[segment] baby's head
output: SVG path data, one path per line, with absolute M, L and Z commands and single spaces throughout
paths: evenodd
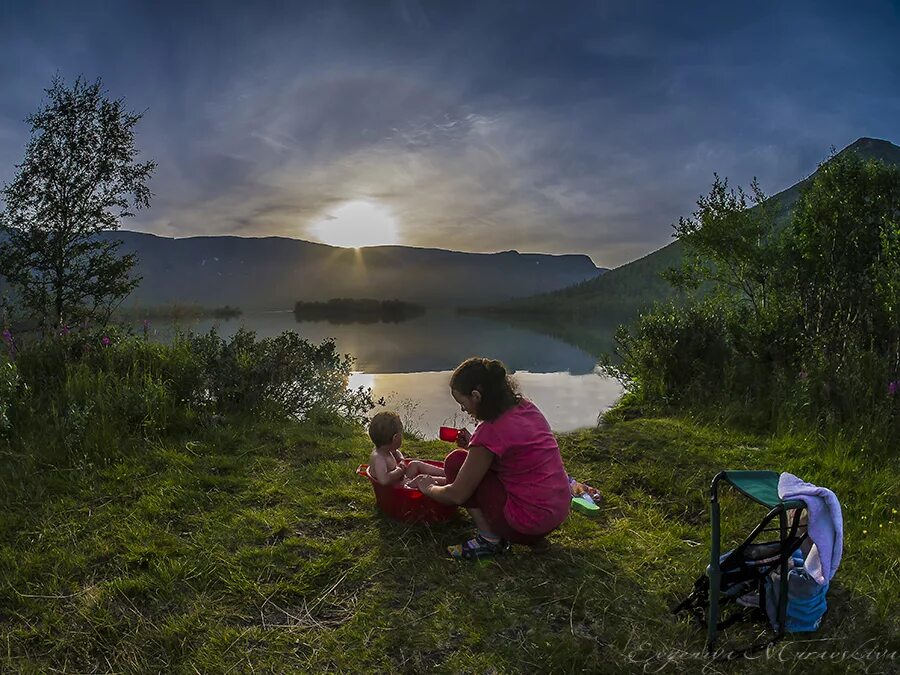
M 372 419 L 369 425 L 368 430 L 369 435 L 376 448 L 387 448 L 393 450 L 399 449 L 402 443 L 402 434 L 403 428 L 401 420 L 397 413 L 389 411 L 384 411 L 376 414 Z

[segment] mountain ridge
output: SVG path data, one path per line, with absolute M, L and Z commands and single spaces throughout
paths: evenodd
M 589 256 L 578 254 L 557 255 L 506 251 L 490 253 L 471 253 L 441 249 L 398 246 L 379 246 L 350 249 L 285 237 L 244 237 L 232 236 L 164 237 L 148 233 L 122 230 L 101 235 L 123 241 L 122 252 L 135 252 L 139 258 L 135 273 L 143 277 L 142 283 L 126 301 L 126 305 L 164 305 L 176 302 L 213 306 L 228 304 L 251 310 L 292 309 L 297 301 L 322 301 L 337 297 L 391 299 L 436 306 L 491 303 L 562 287 L 602 274 L 605 270 L 596 266 Z

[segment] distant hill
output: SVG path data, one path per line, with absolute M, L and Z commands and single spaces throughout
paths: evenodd
M 144 277 L 139 287 L 126 301 L 126 306 L 158 306 L 180 304 L 215 307 L 227 304 L 248 311 L 293 309 L 297 301 L 325 301 L 332 298 L 354 298 L 393 299 L 430 306 L 482 305 L 556 289 L 593 278 L 604 272 L 585 255 L 522 254 L 515 251 L 487 254 L 466 253 L 435 249 L 390 246 L 348 249 L 281 237 L 247 238 L 228 236 L 169 238 L 126 230 L 102 235 L 124 241 L 121 251 L 134 251 L 138 257 L 137 273 Z
M 565 289 L 521 299 L 482 309 L 479 313 L 533 316 L 537 314 L 571 318 L 583 321 L 588 317 L 633 316 L 641 309 L 672 296 L 673 290 L 660 275 L 668 268 L 679 265 L 682 257 L 682 244 L 676 241 L 637 260 L 612 270 L 600 277 L 582 282 Z M 887 141 L 869 138 L 861 138 L 840 152 L 855 152 L 867 158 L 873 158 L 894 164 L 900 164 L 900 147 Z M 777 218 L 786 224 L 802 190 L 812 176 L 771 197 L 778 202 Z

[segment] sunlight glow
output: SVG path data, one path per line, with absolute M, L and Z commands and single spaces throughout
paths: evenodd
M 368 246 L 393 245 L 398 242 L 398 230 L 396 221 L 388 209 L 383 205 L 364 200 L 354 200 L 342 205 L 311 227 L 311 234 L 321 242 L 335 246 L 355 248 Z

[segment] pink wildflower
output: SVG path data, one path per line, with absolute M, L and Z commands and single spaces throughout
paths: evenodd
M 2 339 L 6 346 L 10 358 L 15 359 L 16 353 L 16 348 L 15 341 L 11 332 L 7 327 L 2 333 Z

